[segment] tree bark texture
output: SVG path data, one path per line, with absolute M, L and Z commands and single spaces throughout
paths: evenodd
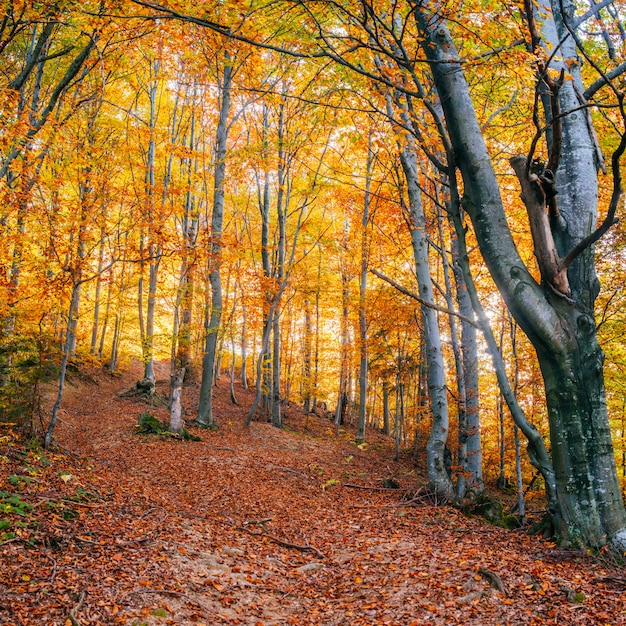
M 448 436 L 449 424 L 447 392 L 443 354 L 436 310 L 423 305 L 421 309 L 424 328 L 428 374 L 428 386 L 431 406 L 432 424 L 426 448 L 429 487 L 442 497 L 449 498 L 452 494 L 452 484 L 445 467 L 444 454 Z M 409 201 L 409 215 L 413 250 L 420 297 L 426 302 L 433 303 L 434 297 L 429 266 L 428 251 L 429 247 L 425 229 L 425 217 L 421 200 L 419 184 L 417 159 L 413 143 L 409 140 L 402 149 L 400 155 L 402 167 L 406 178 Z

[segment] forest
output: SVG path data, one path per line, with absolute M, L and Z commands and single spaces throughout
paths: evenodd
M 563 558 L 605 558 L 612 568 L 626 555 L 626 350 L 625 324 L 626 277 L 622 174 L 626 144 L 626 31 L 621 0 L 544 0 L 447 2 L 443 0 L 173 0 L 15 1 L 1 3 L 0 36 L 0 462 L 7 465 L 0 494 L 0 548 L 40 545 L 53 583 L 62 563 L 51 551 L 68 531 L 68 502 L 80 495 L 76 524 L 105 509 L 105 492 L 131 479 L 115 454 L 142 459 L 161 477 L 145 480 L 168 497 L 140 512 L 122 508 L 114 523 L 173 519 L 172 500 L 193 498 L 180 478 L 185 475 L 202 493 L 240 467 L 248 482 L 277 481 L 269 501 L 288 498 L 278 487 L 287 478 L 321 481 L 317 495 L 346 508 L 367 506 L 386 526 L 405 523 L 387 515 L 390 494 L 440 515 L 441 506 L 476 512 L 477 502 L 498 506 L 497 524 L 517 528 L 514 541 L 527 542 L 526 530 L 557 544 Z M 58 624 L 111 623 L 133 623 L 119 600 L 85 612 L 85 586 L 59 599 Z M 475 577 L 500 594 L 487 613 L 421 616 L 415 623 L 491 623 L 492 612 L 520 609 L 493 564 L 476 566 Z M 264 543 L 322 558 L 324 550 L 271 531 L 272 513 L 250 510 L 226 532 L 259 535 Z M 347 623 L 349 608 L 335 621 L 312 600 L 298 614 L 216 613 L 195 601 L 202 618 L 222 623 L 303 623 L 315 604 L 321 623 Z M 625 610 L 603 617 L 606 594 L 595 599 L 590 612 L 507 614 L 512 623 L 620 623 Z M 14 590 L 22 571 L 14 570 L 0 588 L 17 596 L 5 623 L 30 623 L 19 608 L 26 592 Z M 328 473 L 305 444 L 310 439 L 338 452 L 344 462 Z M 272 476 L 249 475 L 255 459 L 242 451 L 248 443 L 259 454 L 275 455 Z M 225 457 L 204 476 L 195 451 L 205 444 Z M 138 421 L 158 431 L 122 453 L 118 446 L 128 446 Z M 41 540 L 43 497 L 51 504 L 46 523 L 66 529 Z M 367 610 L 353 623 L 413 623 L 410 618 L 367 616 Z M 218 526 L 186 520 L 188 541 Z M 576 584 L 549 583 L 577 607 Z M 624 587 L 624 578 L 611 571 L 592 580 Z M 85 529 L 73 532 L 82 548 L 99 543 Z M 163 598 L 194 601 L 161 581 Z M 139 523 L 134 550 L 147 549 L 148 531 Z M 519 579 L 527 591 L 547 590 L 540 579 Z M 466 602 L 476 609 L 496 597 L 479 593 Z M 62 478 L 53 489 L 51 462 Z

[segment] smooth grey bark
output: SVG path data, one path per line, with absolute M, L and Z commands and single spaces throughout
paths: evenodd
M 452 484 L 445 467 L 444 456 L 448 436 L 449 424 L 447 392 L 444 361 L 438 322 L 436 311 L 432 307 L 421 305 L 421 311 L 424 330 L 428 376 L 428 386 L 432 419 L 431 429 L 426 448 L 429 487 L 442 498 L 452 497 Z M 406 178 L 409 203 L 409 219 L 419 294 L 425 302 L 435 304 L 429 265 L 429 248 L 425 227 L 425 218 L 420 193 L 417 159 L 413 141 L 408 137 L 400 153 L 401 164 Z
M 450 313 L 448 317 L 450 328 L 450 340 L 454 358 L 457 389 L 458 436 L 457 443 L 457 465 L 460 469 L 456 478 L 455 493 L 457 499 L 462 499 L 465 495 L 467 480 L 472 478 L 471 482 L 475 484 L 476 478 L 470 476 L 467 451 L 468 428 L 466 407 L 467 401 L 466 380 L 464 372 L 463 354 L 459 340 L 456 317 L 453 313 L 455 308 L 452 287 L 450 264 L 447 250 L 443 225 L 442 207 L 438 204 L 437 209 L 437 221 L 438 225 L 440 254 L 441 255 L 445 289 L 444 297 Z
M 233 66 L 229 55 L 225 53 L 219 118 L 216 135 L 213 205 L 209 251 L 209 280 L 211 288 L 211 302 L 210 315 L 207 329 L 206 348 L 202 363 L 202 376 L 198 414 L 195 422 L 202 427 L 211 427 L 215 424 L 212 409 L 212 395 L 215 373 L 218 337 L 222 312 L 221 258 L 222 248 L 222 235 L 224 216 L 225 192 L 224 186 L 225 182 L 227 145 L 229 127 L 227 122 L 230 110 Z
M 153 348 L 154 338 L 154 325 L 156 305 L 156 296 L 160 261 L 161 257 L 159 245 L 155 238 L 154 225 L 156 214 L 155 181 L 156 151 L 156 143 L 155 136 L 157 120 L 157 107 L 158 83 L 160 68 L 160 61 L 150 61 L 150 84 L 148 88 L 149 113 L 148 126 L 150 134 L 146 156 L 144 187 L 145 201 L 144 214 L 147 224 L 147 235 L 141 237 L 140 249 L 142 256 L 138 285 L 138 305 L 142 351 L 142 359 L 144 366 L 144 380 L 150 384 L 152 390 L 156 382 Z M 145 315 L 144 319 L 144 273 L 146 261 L 143 256 L 147 252 L 148 280 L 148 289 Z
M 374 156 L 372 140 L 374 135 L 371 128 L 368 135 L 368 146 L 366 164 L 365 189 L 363 211 L 361 225 L 361 257 L 360 262 L 361 268 L 359 286 L 359 377 L 358 381 L 359 389 L 359 408 L 356 435 L 356 441 L 365 441 L 365 436 L 367 409 L 368 375 L 368 343 L 367 312 L 366 308 L 367 300 L 367 280 L 369 260 L 369 240 L 368 229 L 370 218 L 371 192 L 372 173 Z
M 169 431 L 179 435 L 183 435 L 184 429 L 183 409 L 182 400 L 182 389 L 185 372 L 185 368 L 181 367 L 176 369 L 173 374 L 171 388 L 170 414 Z
M 514 432 L 515 460 L 517 491 L 517 508 L 520 521 L 523 526 L 525 519 L 525 506 L 523 480 L 521 458 L 521 444 L 519 434 L 519 427 L 515 423 L 513 426 Z M 509 313 L 510 333 L 511 346 L 514 368 L 513 376 L 514 382 L 513 391 L 516 399 L 518 395 L 519 385 L 519 361 L 517 349 L 517 328 Z
M 270 228 L 270 208 L 271 198 L 269 160 L 269 132 L 270 128 L 269 109 L 264 101 L 262 112 L 262 155 L 264 166 L 262 184 L 257 174 L 258 205 L 261 215 L 261 259 L 264 278 L 269 282 L 272 275 L 269 238 Z M 271 385 L 271 373 L 267 366 L 270 361 L 269 350 L 269 344 L 264 339 L 266 333 L 269 341 L 269 331 L 267 327 L 271 322 L 268 310 L 272 309 L 272 295 L 271 290 L 267 288 L 264 306 L 264 320 L 261 345 L 265 347 L 260 355 L 260 368 L 257 368 L 257 376 L 256 385 L 257 389 L 262 389 L 262 400 L 264 412 L 269 413 L 271 409 L 271 398 L 269 392 Z
M 182 400 L 185 375 L 191 364 L 191 330 L 195 281 L 195 261 L 197 237 L 199 222 L 198 200 L 195 195 L 192 182 L 193 176 L 197 171 L 197 159 L 189 157 L 184 164 L 186 168 L 187 190 L 185 201 L 185 210 L 182 221 L 183 255 L 181 264 L 173 333 L 173 359 L 170 376 L 170 421 L 169 430 L 180 435 L 184 429 Z M 196 113 L 192 110 L 191 114 L 188 146 L 191 152 L 197 149 L 196 140 Z M 193 100 L 195 104 L 195 89 Z
M 466 320 L 473 318 L 473 309 L 464 275 L 459 262 L 459 249 L 458 238 L 452 225 L 451 242 L 452 266 L 455 280 L 456 294 L 456 299 L 461 316 L 461 344 L 465 397 L 466 438 L 465 442 L 467 471 L 466 488 L 475 493 L 480 493 L 484 491 L 480 413 L 478 365 L 478 347 L 476 327 Z
M 286 221 L 289 202 L 288 181 L 288 167 L 285 146 L 285 125 L 286 85 L 283 83 L 279 112 L 277 133 L 278 145 L 278 157 L 277 178 L 278 186 L 276 204 L 277 216 L 278 238 L 276 249 L 276 262 L 274 270 L 274 276 L 277 283 L 281 284 L 285 276 L 286 236 Z M 282 427 L 281 400 L 281 343 L 280 320 L 281 312 L 280 299 L 275 311 L 272 323 L 273 330 L 272 335 L 273 340 L 272 349 L 272 386 L 271 423 L 276 427 Z
M 445 116 L 446 127 L 464 183 L 463 205 L 470 216 L 482 255 L 495 282 L 517 322 L 535 347 L 544 380 L 550 427 L 551 449 L 557 496 L 550 516 L 562 545 L 581 544 L 597 547 L 613 541 L 621 550 L 626 544 L 626 516 L 618 483 L 606 405 L 603 375 L 603 354 L 597 341 L 593 305 L 597 291 L 592 248 L 586 250 L 568 270 L 572 300 L 555 295 L 553 288 L 536 282 L 520 258 L 507 225 L 496 177 L 475 112 L 458 54 L 444 20 L 415 5 L 417 23 L 424 37 L 423 46 Z M 561 255 L 595 227 L 597 198 L 595 192 L 596 176 L 595 149 L 587 123 L 577 111 L 563 116 L 563 143 L 561 163 L 557 176 L 561 213 L 568 227 L 555 239 Z M 575 98 L 574 81 L 567 81 L 562 88 L 562 111 L 570 110 Z

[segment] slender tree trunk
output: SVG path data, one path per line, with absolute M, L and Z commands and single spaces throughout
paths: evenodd
M 383 431 L 385 435 L 389 436 L 391 433 L 390 415 L 389 398 L 389 383 L 385 380 L 383 383 Z
M 108 287 L 107 292 L 106 302 L 104 316 L 100 333 L 100 338 L 97 355 L 99 359 L 103 358 L 105 340 L 108 329 L 109 318 L 111 305 L 113 281 L 111 280 Z
M 311 372 L 312 330 L 311 307 L 310 299 L 306 298 L 304 304 L 304 309 L 305 318 L 304 322 L 303 357 L 303 377 L 302 388 L 303 406 L 306 413 L 311 412 L 311 393 L 312 389 Z
M 519 427 L 515 424 L 513 425 L 514 435 L 516 477 L 518 502 L 517 505 L 519 518 L 522 525 L 524 525 L 525 517 L 525 507 L 523 481 L 521 457 L 521 446 L 519 434 Z M 516 399 L 518 395 L 519 385 L 519 362 L 517 350 L 517 328 L 509 313 L 509 317 L 511 346 L 514 368 L 513 379 L 514 377 L 514 383 L 513 389 Z
M 335 413 L 335 423 L 338 433 L 340 427 L 345 422 L 348 400 L 348 381 L 349 373 L 348 369 L 350 340 L 349 331 L 349 300 L 348 277 L 344 268 L 342 266 L 341 270 L 342 292 L 341 340 L 340 357 L 339 387 L 338 392 L 337 405 Z
M 73 323 L 78 304 L 78 298 L 77 294 L 80 283 L 74 282 L 70 302 L 68 314 L 64 346 L 59 378 L 58 388 L 56 400 L 52 412 L 51 419 L 45 434 L 44 442 L 44 446 L 47 450 L 52 442 L 52 438 L 58 417 L 58 412 L 62 401 L 67 370 L 71 349 L 73 343 L 72 330 L 75 327 Z
M 242 302 L 242 316 L 241 339 L 241 365 L 240 378 L 243 389 L 248 389 L 247 360 L 248 360 L 247 349 L 247 308 L 245 302 Z
M 95 356 L 97 352 L 98 340 L 98 334 L 100 318 L 100 306 L 102 283 L 102 275 L 104 264 L 104 256 L 105 230 L 102 226 L 100 233 L 99 251 L 98 260 L 98 265 L 96 282 L 94 300 L 94 308 L 92 330 L 90 348 L 90 355 Z
M 369 248 L 368 229 L 370 217 L 371 191 L 371 184 L 374 155 L 373 150 L 373 132 L 371 128 L 368 137 L 368 148 L 366 166 L 365 189 L 363 212 L 361 226 L 361 269 L 359 287 L 359 409 L 356 436 L 356 441 L 365 441 L 365 435 L 368 377 L 368 344 L 366 303 L 368 267 L 369 263 Z
M 466 482 L 469 477 L 467 451 L 467 445 L 468 431 L 466 405 L 466 392 L 463 357 L 458 335 L 456 316 L 452 313 L 448 316 L 449 322 L 451 343 L 454 357 L 457 386 L 458 436 L 457 455 L 457 465 L 459 469 L 455 493 L 459 500 L 465 496 Z M 446 246 L 441 207 L 437 206 L 437 219 L 445 288 L 445 298 L 448 309 L 452 312 L 455 310 L 450 273 L 450 264 Z
M 228 129 L 227 121 L 230 110 L 232 75 L 232 66 L 230 56 L 225 52 L 224 59 L 223 81 L 221 88 L 221 102 L 219 119 L 216 136 L 216 153 L 215 158 L 213 206 L 209 252 L 210 264 L 209 279 L 211 287 L 211 309 L 207 332 L 207 348 L 203 358 L 203 366 L 198 415 L 196 421 L 199 426 L 211 427 L 215 424 L 212 409 L 212 396 L 217 352 L 218 336 L 222 312 L 221 259 L 225 193 L 224 185 L 225 181 Z
M 426 448 L 428 478 L 430 488 L 443 498 L 452 497 L 452 484 L 445 468 L 444 457 L 448 434 L 448 408 L 444 361 L 438 322 L 436 312 L 432 307 L 421 306 L 424 329 L 428 375 L 428 386 L 431 405 L 432 425 Z M 428 249 L 425 227 L 425 218 L 422 205 L 419 184 L 417 160 L 413 142 L 409 141 L 401 150 L 401 163 L 407 182 L 411 236 L 420 296 L 427 302 L 435 303 L 429 266 Z
M 459 260 L 459 246 L 456 231 L 452 223 L 451 248 L 456 289 L 456 298 L 459 308 L 459 312 L 464 316 L 461 320 L 461 343 L 465 397 L 466 437 L 465 441 L 467 470 L 466 488 L 476 494 L 484 491 L 480 414 L 478 367 L 478 346 L 475 326 L 466 320 L 473 318 L 473 310 L 464 275 Z

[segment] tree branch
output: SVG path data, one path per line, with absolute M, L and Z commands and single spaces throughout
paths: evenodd
M 474 320 L 460 313 L 438 305 L 428 302 L 419 296 L 385 275 L 381 272 L 373 268 L 370 268 L 370 272 L 396 289 L 405 295 L 417 301 L 421 304 L 427 307 L 449 315 L 453 315 L 466 322 L 478 329 L 482 327 Z

